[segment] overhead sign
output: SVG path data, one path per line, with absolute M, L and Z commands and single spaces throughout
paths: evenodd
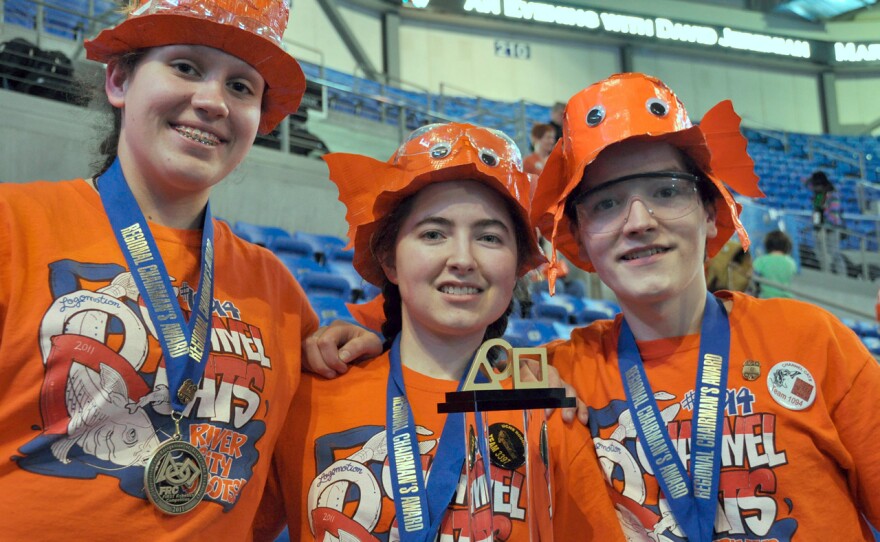
M 880 61 L 880 43 L 868 43 L 836 42 L 834 45 L 834 57 L 836 62 L 873 62 Z
M 809 41 L 735 30 L 728 27 L 716 27 L 678 22 L 665 18 L 649 18 L 610 12 L 601 12 L 561 5 L 525 0 L 463 0 L 463 11 L 508 18 L 587 28 L 593 30 L 710 46 L 806 59 L 811 58 L 811 47 Z

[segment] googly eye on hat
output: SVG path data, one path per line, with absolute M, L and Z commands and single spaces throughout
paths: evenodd
M 594 271 L 592 263 L 581 254 L 564 211 L 565 201 L 581 182 L 586 167 L 594 161 L 603 150 L 614 144 L 635 138 L 668 142 L 677 147 L 699 167 L 702 175 L 718 189 L 722 199 L 716 206 L 718 235 L 708 240 L 707 251 L 710 257 L 721 249 L 735 231 L 738 235 L 745 250 L 749 245 L 748 235 L 739 219 L 740 206 L 734 200 L 731 189 L 744 196 L 763 197 L 751 157 L 747 154 L 747 140 L 740 132 L 740 119 L 729 100 L 720 102 L 705 114 L 698 126 L 692 123 L 681 101 L 662 81 L 641 73 L 615 74 L 575 94 L 567 103 L 563 120 L 563 136 L 551 153 L 539 178 L 532 209 L 532 220 L 552 246 L 548 276 L 552 292 L 555 280 L 554 270 L 558 265 L 557 250 L 583 270 Z

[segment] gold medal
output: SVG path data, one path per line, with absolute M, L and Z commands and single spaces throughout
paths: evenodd
M 174 515 L 186 513 L 195 508 L 205 495 L 209 476 L 207 465 L 204 457 L 198 449 L 188 442 L 181 440 L 179 425 L 182 414 L 173 412 L 172 416 L 176 429 L 174 436 L 169 440 L 159 445 L 147 462 L 144 475 L 145 492 L 151 503 L 165 513 Z
M 151 503 L 167 514 L 182 514 L 190 511 L 200 502 L 206 493 L 208 478 L 207 462 L 197 448 L 182 440 L 170 440 L 161 444 L 147 462 L 144 478 L 146 494 Z

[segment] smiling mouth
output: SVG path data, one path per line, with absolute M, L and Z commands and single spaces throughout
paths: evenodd
M 622 256 L 622 259 L 626 261 L 630 261 L 649 257 L 658 254 L 667 252 L 671 249 L 665 248 L 656 247 L 654 248 L 647 249 L 631 252 L 626 254 Z
M 446 285 L 439 288 L 442 293 L 454 295 L 474 295 L 479 293 L 482 291 L 480 289 L 472 287 L 463 287 Z
M 194 128 L 178 125 L 173 125 L 173 127 L 179 134 L 188 139 L 211 147 L 216 146 L 221 143 L 221 139 L 214 134 Z

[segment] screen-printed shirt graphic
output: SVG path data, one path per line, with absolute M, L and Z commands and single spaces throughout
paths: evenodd
M 789 464 L 786 451 L 780 446 L 781 440 L 777 434 L 776 414 L 761 412 L 754 393 L 747 387 L 727 390 L 722 407 L 725 413 L 723 417 L 718 507 L 714 523 L 715 541 L 771 540 L 788 541 L 797 529 L 797 521 L 790 516 L 793 503 L 783 495 L 777 493 L 776 470 Z M 591 430 L 598 455 L 608 481 L 616 490 L 612 495 L 621 522 L 630 540 L 653 540 L 673 542 L 687 540 L 661 492 L 636 431 L 631 412 L 625 400 L 613 400 L 604 408 L 590 410 Z M 691 388 L 682 398 L 661 390 L 653 393 L 677 455 L 690 472 L 694 393 Z
M 50 476 L 87 479 L 103 476 L 116 477 L 123 492 L 144 499 L 143 476 L 145 464 L 157 446 L 173 436 L 167 374 L 154 326 L 130 273 L 117 264 L 97 264 L 60 260 L 50 264 L 50 287 L 54 301 L 47 307 L 39 328 L 39 347 L 45 371 L 40 397 L 41 427 L 34 438 L 20 449 L 21 455 L 13 459 L 25 470 Z M 260 328 L 250 325 L 232 301 L 214 299 L 210 354 L 204 376 L 193 401 L 187 405 L 181 425 L 182 437 L 198 448 L 206 459 L 209 475 L 206 500 L 216 502 L 228 510 L 234 506 L 259 457 L 255 446 L 265 432 L 265 422 L 256 418 L 267 373 L 272 367 Z M 187 318 L 195 296 L 192 285 L 172 279 L 176 296 Z
M 383 542 L 400 540 L 398 523 L 406 520 L 395 515 L 385 426 L 362 426 L 345 431 L 326 435 L 314 440 L 317 474 L 309 483 L 307 509 L 310 529 L 316 540 L 325 540 L 328 534 L 334 539 L 374 540 Z M 446 510 L 436 541 L 441 542 L 455 542 L 493 540 L 509 540 L 517 522 L 521 530 L 526 517 L 528 489 L 525 485 L 525 468 L 521 465 L 512 470 L 495 465 L 499 460 L 491 461 L 491 497 L 484 459 L 478 449 L 472 449 L 469 454 L 470 468 L 463 466 L 454 497 Z M 417 425 L 416 432 L 419 437 L 420 467 L 429 479 L 439 435 L 425 426 Z M 504 424 L 503 438 L 522 439 L 522 433 L 509 424 Z M 500 447 L 523 453 L 523 443 L 509 442 Z M 502 458 L 502 452 L 496 452 L 493 456 Z M 451 438 L 464 438 L 457 434 Z

